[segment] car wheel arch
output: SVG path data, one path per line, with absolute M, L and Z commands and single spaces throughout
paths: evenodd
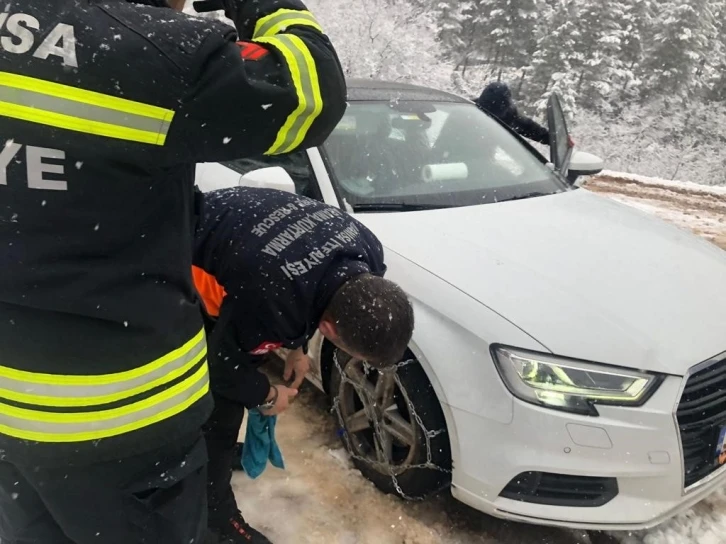
M 432 367 L 414 341 L 409 344 L 409 349 L 414 356 L 416 360 L 423 368 L 442 406 L 448 405 L 448 400 L 438 379 Z M 335 347 L 329 340 L 323 339 L 320 349 L 320 367 L 322 381 L 325 393 L 330 393 L 330 377 L 332 372 L 333 358 Z

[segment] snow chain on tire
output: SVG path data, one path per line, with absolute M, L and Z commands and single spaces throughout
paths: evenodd
M 383 469 L 390 474 L 394 486 L 399 496 L 406 500 L 421 500 L 423 499 L 411 497 L 404 493 L 397 479 L 394 468 L 391 463 L 382 463 L 356 455 L 355 449 L 351 443 L 340 408 L 339 394 L 335 394 L 331 413 L 335 411 L 349 453 L 352 458 L 367 464 Z M 413 469 L 428 469 L 450 474 L 451 470 L 435 465 L 432 460 L 431 439 L 445 432 L 446 428 L 430 431 L 425 427 L 412 402 L 408 400 L 408 410 L 424 434 L 426 446 L 426 463 L 415 465 L 396 465 L 399 469 L 403 467 L 405 471 Z M 367 415 L 373 426 L 375 447 L 380 448 L 384 441 L 379 419 L 375 412 L 367 407 L 374 402 L 372 402 L 365 405 Z M 341 383 L 346 382 L 353 386 L 360 397 L 365 396 L 372 401 L 368 392 L 348 378 L 338 359 L 339 350 L 335 350 L 333 357 L 334 363 L 341 377 Z M 363 370 L 366 375 L 372 372 L 395 372 L 395 381 L 401 391 L 405 390 L 396 371 L 400 368 L 412 364 L 419 364 L 414 358 L 399 363 L 389 370 L 382 371 L 374 369 L 364 361 Z

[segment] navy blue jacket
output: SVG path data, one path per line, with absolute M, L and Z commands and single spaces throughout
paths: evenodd
M 382 245 L 372 232 L 345 212 L 312 199 L 281 191 L 240 187 L 208 192 L 195 239 L 194 266 L 213 278 L 200 279 L 200 274 L 195 272 L 195 280 L 207 310 L 209 354 L 213 391 L 250 407 L 261 405 L 269 392 L 269 383 L 265 375 L 257 370 L 263 355 L 280 347 L 295 349 L 306 345 L 318 328 L 318 324 L 333 296 L 346 281 L 365 272 L 383 276 L 386 270 Z M 213 286 L 215 281 L 223 292 Z

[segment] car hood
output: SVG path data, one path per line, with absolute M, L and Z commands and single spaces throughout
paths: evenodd
M 378 235 L 385 246 L 461 290 L 515 324 L 555 354 L 628 367 L 681 375 L 690 367 L 726 350 L 726 253 L 695 236 L 631 208 L 580 189 L 540 198 L 472 207 L 418 212 L 355 215 Z

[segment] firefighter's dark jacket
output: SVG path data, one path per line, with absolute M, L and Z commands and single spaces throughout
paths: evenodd
M 262 355 L 280 347 L 292 349 L 304 346 L 317 330 L 318 324 L 333 296 L 344 283 L 353 277 L 365 273 L 383 276 L 386 271 L 383 248 L 379 240 L 369 229 L 341 210 L 317 201 L 286 192 L 239 187 L 206 193 L 204 210 L 195 239 L 194 277 L 208 313 L 216 322 L 208 339 L 213 391 L 250 408 L 262 404 L 269 391 L 269 383 L 265 375 L 257 370 Z
M 239 36 L 222 22 L 193 18 L 169 9 L 114 0 L 23 0 L 0 12 L 0 325 L 0 449 L 4 458 L 17 462 L 81 463 L 124 456 L 197 431 L 210 409 L 206 348 L 201 313 L 190 275 L 194 208 L 194 163 L 285 152 L 320 143 L 341 117 L 345 106 L 345 84 L 336 54 L 319 25 L 299 0 L 257 0 L 245 3 L 248 12 Z
M 549 130 L 520 112 L 514 102 L 511 89 L 507 84 L 500 82 L 493 82 L 486 87 L 478 98 L 473 101 L 479 109 L 496 117 L 521 136 L 545 145 L 549 145 Z

